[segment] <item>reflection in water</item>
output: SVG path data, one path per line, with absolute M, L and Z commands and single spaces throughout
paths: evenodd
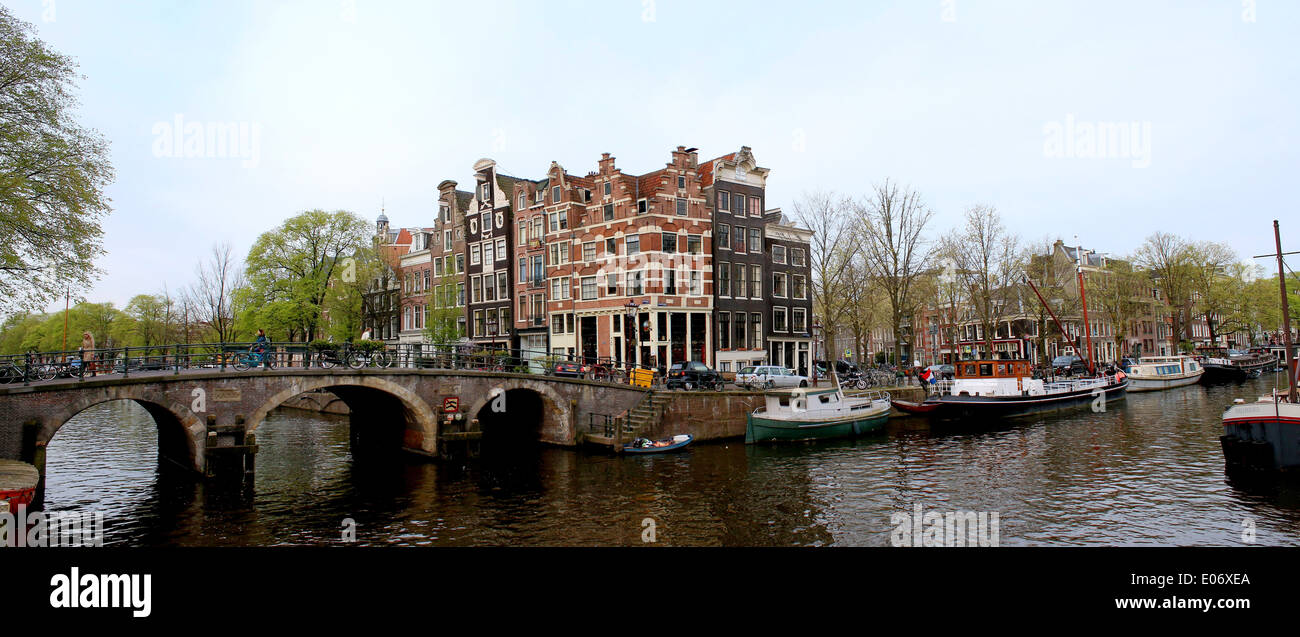
M 921 420 L 893 420 L 886 434 L 862 440 L 780 446 L 747 446 L 738 442 L 697 445 L 685 454 L 620 458 L 560 448 L 486 448 L 481 458 L 431 463 L 401 456 L 352 457 L 347 418 L 292 411 L 274 412 L 258 430 L 257 474 L 251 496 L 196 483 L 157 459 L 157 431 L 147 412 L 131 402 L 108 403 L 83 412 L 59 432 L 48 451 L 47 508 L 104 511 L 109 545 L 277 545 L 340 543 L 344 518 L 355 520 L 358 543 L 426 545 L 640 545 L 644 519 L 653 518 L 659 545 L 889 545 L 892 513 L 909 511 L 918 502 L 928 511 L 998 511 L 1001 545 L 1239 545 L 1244 519 L 1253 519 L 1258 544 L 1300 546 L 1300 487 L 1291 481 L 1227 479 L 1218 443 L 1221 408 L 1233 398 L 1267 392 L 1272 380 L 1262 379 L 1251 386 L 1195 386 L 1128 397 L 1099 415 L 1086 410 L 1007 423 L 990 430 L 932 429 Z

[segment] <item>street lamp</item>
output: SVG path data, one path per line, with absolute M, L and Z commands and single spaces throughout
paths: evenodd
M 822 343 L 822 331 L 823 327 L 819 317 L 814 316 L 812 330 L 813 346 L 811 370 L 813 377 L 813 383 L 816 387 L 820 377 L 819 368 L 816 362 L 823 357 L 819 354 L 824 348 L 824 343 Z

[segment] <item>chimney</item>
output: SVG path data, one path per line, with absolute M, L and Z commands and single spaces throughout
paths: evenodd
M 606 175 L 613 173 L 615 170 L 615 159 L 608 153 L 602 153 L 602 157 L 599 161 L 599 174 Z

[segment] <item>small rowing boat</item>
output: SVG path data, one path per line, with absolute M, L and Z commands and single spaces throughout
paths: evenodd
M 623 447 L 623 452 L 633 454 L 647 454 L 672 452 L 684 450 L 693 440 L 693 434 L 680 434 L 671 438 L 654 441 L 642 438 L 637 439 Z

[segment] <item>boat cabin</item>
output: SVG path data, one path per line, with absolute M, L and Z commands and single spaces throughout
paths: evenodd
M 1137 364 L 1129 372 L 1136 377 L 1146 376 L 1150 377 L 1178 375 L 1195 373 L 1200 367 L 1198 362 L 1190 356 L 1178 355 L 1180 356 L 1158 356 L 1142 357 Z
M 1013 378 L 1032 377 L 1031 364 L 1026 360 L 973 360 L 971 361 L 960 361 L 955 364 L 955 378 Z
M 955 396 L 1035 396 L 1044 394 L 1044 381 L 1033 378 L 1031 363 L 1026 360 L 970 360 L 955 362 L 955 379 L 950 381 L 951 387 L 939 387 L 941 393 L 950 393 Z

